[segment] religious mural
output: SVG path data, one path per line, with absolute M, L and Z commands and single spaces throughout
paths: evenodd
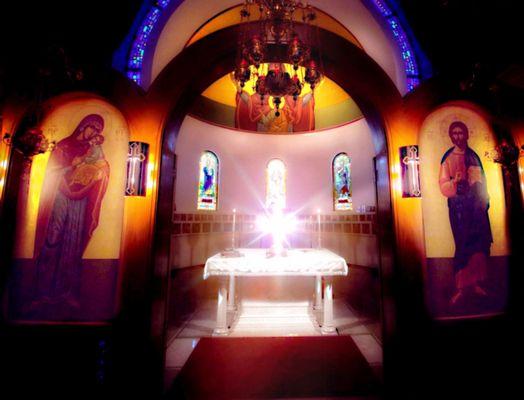
M 333 159 L 332 166 L 333 184 L 334 206 L 334 210 L 336 211 L 353 210 L 352 196 L 351 173 L 351 158 L 345 153 L 340 153 Z
M 219 166 L 218 157 L 213 152 L 205 151 L 200 158 L 199 167 L 199 180 L 198 191 L 197 210 L 207 210 L 214 211 L 217 209 L 218 193 L 218 171 Z
M 10 286 L 9 311 L 11 319 L 62 321 L 99 321 L 111 318 L 114 313 L 123 210 L 125 160 L 128 137 L 126 123 L 116 110 L 101 101 L 87 99 L 85 103 L 77 102 L 60 107 L 51 113 L 42 124 L 44 134 L 57 143 L 50 154 L 35 157 L 32 164 L 27 197 L 18 204 L 19 228 L 16 235 L 15 254 L 15 274 Z
M 290 77 L 293 73 L 286 64 L 270 64 L 264 67 L 268 69 L 265 74 L 256 72 L 253 79 L 247 83 L 252 85 L 253 93 L 248 92 L 245 87 L 237 86 L 235 118 L 235 128 L 246 130 L 271 133 L 284 133 L 310 131 L 315 129 L 315 102 L 313 89 L 306 91 L 300 85 L 298 91 L 292 95 L 288 94 L 275 98 L 269 95 L 269 88 L 283 88 L 290 82 L 294 82 Z
M 276 68 L 276 64 L 262 64 L 259 69 L 252 69 L 250 79 L 242 86 L 236 81 L 232 73 L 223 76 L 207 87 L 195 101 L 188 114 L 198 119 L 222 126 L 253 132 L 268 133 L 286 133 L 307 132 L 332 128 L 361 119 L 363 115 L 355 101 L 337 84 L 325 75 L 312 90 L 309 84 L 303 85 L 300 92 L 294 96 L 285 94 L 277 99 L 268 92 L 266 81 L 270 65 Z M 284 81 L 293 80 L 296 74 L 299 80 L 303 81 L 306 71 L 304 67 L 299 67 L 296 72 L 292 65 L 284 63 L 277 66 L 285 71 Z M 273 79 L 272 86 L 277 83 Z
M 293 96 L 284 96 L 282 109 L 278 113 L 274 106 L 270 105 L 271 96 L 262 96 L 257 93 L 249 94 L 243 90 L 237 93 L 237 104 L 235 118 L 235 128 L 260 132 L 277 133 L 284 133 L 310 131 L 315 129 L 314 96 L 312 92 L 294 99 Z
M 495 146 L 491 130 L 482 117 L 474 111 L 463 107 L 445 107 L 436 111 L 427 118 L 422 129 L 420 141 L 420 162 L 427 263 L 427 293 L 428 305 L 436 318 L 480 316 L 504 311 L 507 291 L 507 245 L 502 177 L 500 167 L 485 157 L 486 152 Z

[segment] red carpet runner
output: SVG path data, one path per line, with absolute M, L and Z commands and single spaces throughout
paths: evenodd
M 176 379 L 167 397 L 171 399 L 205 399 L 330 397 L 343 396 L 364 396 L 378 394 L 379 384 L 375 378 L 371 369 L 353 341 L 349 336 L 334 336 L 332 337 L 288 337 L 266 338 L 202 338 Z

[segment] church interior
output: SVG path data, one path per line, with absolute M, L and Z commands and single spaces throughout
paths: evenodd
M 524 67 L 518 45 L 521 12 L 514 1 L 436 0 L 215 0 L 88 1 L 1 5 L 3 25 L 0 90 L 0 392 L 5 399 L 38 395 L 58 398 L 275 399 L 356 399 L 505 398 L 519 388 L 518 351 L 522 346 L 522 296 L 524 173 Z

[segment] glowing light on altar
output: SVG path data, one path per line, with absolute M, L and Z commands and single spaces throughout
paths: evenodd
M 264 234 L 270 234 L 272 237 L 272 242 L 271 251 L 278 256 L 284 254 L 285 248 L 290 246 L 286 236 L 295 231 L 297 222 L 294 214 L 284 214 L 281 208 L 275 207 L 269 215 L 261 216 L 257 216 L 257 228 Z

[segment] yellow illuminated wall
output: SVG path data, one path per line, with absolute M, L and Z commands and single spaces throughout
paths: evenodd
M 442 157 L 447 150 L 453 146 L 448 134 L 448 129 L 451 122 L 458 120 L 465 122 L 469 129 L 469 137 L 468 144 L 480 157 L 486 177 L 488 192 L 490 199 L 489 217 L 494 241 L 491 247 L 491 256 L 508 255 L 508 243 L 506 221 L 506 212 L 501 167 L 486 157 L 485 153 L 495 147 L 495 143 L 493 134 L 485 119 L 474 110 L 460 106 L 445 106 L 435 111 L 426 118 L 421 129 L 419 145 L 423 213 L 426 254 L 427 258 L 449 258 L 454 256 L 454 242 L 449 221 L 447 199 L 440 191 L 438 174 Z
M 350 97 L 342 88 L 329 78 L 324 77 L 315 89 L 315 107 L 320 109 L 336 105 L 348 100 Z M 232 107 L 236 107 L 236 95 L 237 89 L 232 77 L 228 74 L 216 81 L 205 90 L 202 95 L 212 100 Z M 253 75 L 251 80 L 246 83 L 243 89 L 250 94 L 254 94 L 255 78 Z M 294 73 L 290 64 L 283 64 L 291 77 Z M 301 93 L 302 96 L 312 91 L 306 84 Z M 267 72 L 268 64 L 263 64 L 260 71 L 264 76 Z M 298 71 L 299 77 L 303 78 L 305 70 L 302 66 Z
M 330 128 L 357 120 L 363 116 L 358 106 L 350 96 L 337 83 L 325 76 L 314 90 L 315 107 L 315 130 Z M 229 127 L 235 127 L 235 117 L 237 84 L 229 73 L 209 86 L 202 94 L 197 106 L 193 108 L 191 114 L 209 122 Z M 245 85 L 243 90 L 250 94 L 254 94 L 255 78 L 253 74 L 251 79 Z M 300 94 L 303 96 L 312 91 L 307 83 Z M 263 64 L 258 72 L 262 74 L 267 74 L 268 64 Z M 291 65 L 284 64 L 286 71 L 292 76 L 294 72 Z M 306 70 L 300 67 L 297 74 L 302 78 Z M 274 107 L 272 96 L 269 97 L 270 105 Z M 285 99 L 281 99 L 283 108 Z
M 50 140 L 59 141 L 71 135 L 82 119 L 89 114 L 98 114 L 103 117 L 105 125 L 102 133 L 105 139 L 102 145 L 104 155 L 110 166 L 110 172 L 108 186 L 102 202 L 98 225 L 93 234 L 84 254 L 83 259 L 118 259 L 120 255 L 120 245 L 122 232 L 126 162 L 129 135 L 126 121 L 118 110 L 104 101 L 97 99 L 83 99 L 69 102 L 54 109 L 46 116 L 41 125 L 44 135 Z M 46 169 L 50 153 L 34 157 L 29 176 L 29 185 L 22 186 L 18 204 L 17 227 L 15 251 L 15 258 L 33 258 L 39 203 Z
M 6 180 L 8 165 L 8 148 L 7 144 L 3 143 L 3 141 L 0 141 L 0 201 L 3 197 L 4 189 L 6 184 Z M 3 134 L 0 130 L 0 135 L 4 136 L 3 135 Z

